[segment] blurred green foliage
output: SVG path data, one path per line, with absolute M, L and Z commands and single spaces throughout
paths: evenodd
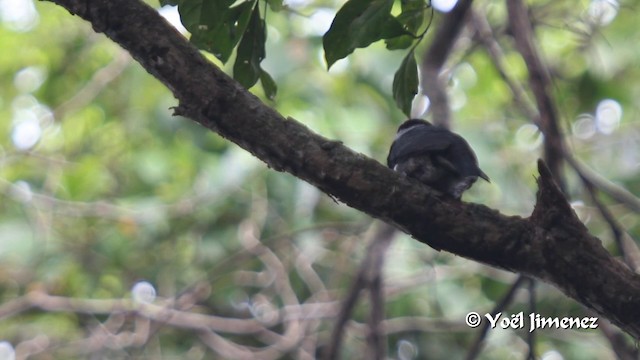
M 34 309 L 13 315 L 6 305 L 36 289 L 61 297 L 101 299 L 130 298 L 131 288 L 142 279 L 154 285 L 160 299 L 170 299 L 202 283 L 210 290 L 198 300 L 196 312 L 233 318 L 255 317 L 257 305 L 282 306 L 281 293 L 268 279 L 270 270 L 244 239 L 248 227 L 282 263 L 300 302 L 339 300 L 346 291 L 364 251 L 369 217 L 335 202 L 316 189 L 287 174 L 274 172 L 239 148 L 187 119 L 172 116 L 173 96 L 119 48 L 80 19 L 51 3 L 20 0 L 26 8 L 24 17 L 12 16 L 10 1 L 0 1 L 0 219 L 0 338 L 18 348 L 32 340 L 46 338 L 46 350 L 33 356 L 39 359 L 89 357 L 78 343 L 104 322 L 108 316 Z M 640 191 L 639 123 L 635 119 L 639 111 L 640 73 L 636 4 L 623 2 L 611 21 L 598 24 L 592 15 L 595 1 L 531 1 L 538 43 L 555 80 L 554 91 L 567 140 L 577 157 L 608 179 L 636 193 Z M 394 73 L 408 52 L 387 50 L 381 41 L 335 62 L 327 72 L 321 39 L 342 2 L 333 1 L 268 2 L 266 56 L 261 65 L 279 85 L 276 99 L 268 100 L 261 88 L 251 89 L 279 112 L 382 162 L 402 116 L 391 95 Z M 428 326 L 409 326 L 389 335 L 389 357 L 401 359 L 447 359 L 463 357 L 477 334 L 462 323 L 468 311 L 488 312 L 507 290 L 514 275 L 433 250 L 403 235 L 398 237 L 387 255 L 387 319 L 412 317 L 435 322 Z M 492 183 L 479 183 L 465 195 L 465 200 L 482 203 L 508 214 L 529 215 L 535 196 L 535 161 L 540 155 L 541 136 L 512 101 L 512 95 L 484 50 L 465 33 L 448 66 L 451 71 L 449 91 L 455 118 L 454 128 L 470 141 Z M 160 325 L 143 346 L 100 348 L 92 351 L 102 358 L 217 358 L 190 330 Z M 537 352 L 553 358 L 601 359 L 614 357 L 600 331 L 538 331 Z M 476 1 L 498 35 L 508 74 L 526 84 L 526 69 L 505 32 L 505 11 L 503 2 Z M 520 359 L 526 354 L 525 331 L 492 330 L 482 359 Z M 617 256 L 610 232 L 588 201 L 575 173 L 567 172 L 575 209 L 591 230 Z M 550 286 L 540 283 L 537 312 L 545 316 L 587 316 L 583 309 Z M 634 238 L 640 237 L 637 216 L 622 205 L 602 198 Z M 345 340 L 344 358 L 359 358 L 365 332 L 355 325 Z M 527 312 L 525 291 L 520 291 L 507 313 Z M 333 322 L 327 317 L 316 328 L 320 340 L 327 338 Z M 354 320 L 363 324 L 368 316 L 368 300 L 362 300 Z M 252 336 L 229 336 L 240 344 L 260 345 Z M 212 56 L 211 60 L 231 74 L 231 65 L 223 65 Z

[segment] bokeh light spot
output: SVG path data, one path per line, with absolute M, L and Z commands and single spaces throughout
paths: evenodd
M 10 343 L 6 341 L 2 341 L 1 343 L 0 341 L 0 360 L 14 360 L 16 359 L 15 355 L 15 351 L 13 347 Z
M 525 124 L 517 130 L 515 137 L 517 145 L 522 148 L 529 150 L 533 150 L 541 145 L 543 140 L 543 134 L 539 131 L 538 127 L 532 124 Z
M 11 138 L 14 145 L 17 149 L 22 151 L 31 149 L 40 139 L 42 134 L 42 130 L 39 123 L 37 119 L 29 118 L 31 119 L 26 119 L 15 124 L 12 133 Z
M 594 136 L 596 132 L 596 127 L 595 120 L 593 115 L 586 113 L 582 113 L 584 114 L 579 115 L 572 125 L 573 134 L 577 137 L 581 139 L 588 139 Z
M 617 15 L 619 8 L 619 4 L 617 0 L 592 0 L 589 5 L 587 12 L 588 16 L 593 23 L 603 26 L 610 24 L 614 20 Z
M 22 93 L 30 93 L 35 91 L 43 84 L 46 79 L 46 73 L 44 69 L 40 67 L 35 66 L 31 66 L 22 69 L 18 71 L 14 77 L 14 86 Z
M 146 281 L 140 281 L 135 284 L 131 290 L 132 294 L 133 300 L 140 303 L 152 303 L 156 298 L 156 291 L 153 285 Z
M 622 116 L 623 111 L 621 105 L 617 101 L 610 99 L 606 99 L 601 101 L 598 105 L 596 109 L 596 113 L 595 117 L 598 130 L 602 133 L 606 134 L 610 134 L 617 129 L 620 123 Z
M 34 28 L 39 23 L 39 15 L 32 0 L 0 0 L 0 19 L 5 26 L 9 29 L 18 32 L 26 32 Z
M 412 360 L 416 358 L 418 354 L 418 349 L 414 343 L 403 339 L 398 342 L 397 348 L 398 358 L 401 360 Z
M 421 93 L 417 93 L 412 102 L 411 113 L 411 118 L 422 118 L 423 116 L 428 110 L 430 106 L 430 99 L 425 95 Z
M 163 17 L 175 28 L 181 33 L 184 34 L 188 32 L 186 28 L 183 25 L 181 21 L 177 6 L 166 5 L 158 10 L 159 14 Z
M 446 13 L 450 11 L 454 8 L 458 1 L 456 0 L 432 0 L 431 5 L 438 11 Z

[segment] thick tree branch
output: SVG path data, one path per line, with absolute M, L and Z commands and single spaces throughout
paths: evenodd
M 298 122 L 285 118 L 264 104 L 208 61 L 151 8 L 138 0 L 53 0 L 58 4 L 90 22 L 96 31 L 102 32 L 129 52 L 141 65 L 169 88 L 180 102 L 175 111 L 196 121 L 244 148 L 278 171 L 286 171 L 312 184 L 350 206 L 395 225 L 428 245 L 494 266 L 535 277 L 555 285 L 568 295 L 606 317 L 635 337 L 640 337 L 640 277 L 607 253 L 598 239 L 590 235 L 570 207 L 542 163 L 540 169 L 538 200 L 531 218 L 503 215 L 484 206 L 440 199 L 427 187 L 400 176 L 376 161 L 354 152 L 340 143 L 315 134 Z

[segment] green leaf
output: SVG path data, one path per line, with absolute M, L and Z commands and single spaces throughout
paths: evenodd
M 424 15 L 427 8 L 424 0 L 402 0 L 401 5 L 402 13 L 396 18 L 404 27 L 408 33 L 385 41 L 387 49 L 391 50 L 404 49 L 409 48 L 414 42 L 417 36 L 416 34 L 423 25 L 426 17 Z
M 236 59 L 234 64 L 233 73 L 234 78 L 244 86 L 248 88 L 252 87 L 258 80 L 262 71 L 260 67 L 260 63 L 265 57 L 265 48 L 266 34 L 265 23 L 260 17 L 259 7 L 257 2 L 252 12 L 248 26 L 238 46 Z
M 213 29 L 221 24 L 224 20 L 234 1 L 232 0 L 179 0 L 179 11 L 183 24 L 192 34 L 200 29 L 207 28 Z
M 399 68 L 395 74 L 392 87 L 395 101 L 399 108 L 408 116 L 410 116 L 411 110 L 411 106 L 413 99 L 417 93 L 419 81 L 418 80 L 417 64 L 415 58 L 413 49 L 407 55 L 403 60 Z
M 260 81 L 263 89 L 268 99 L 273 100 L 275 97 L 277 93 L 277 86 L 275 82 L 271 76 L 265 71 L 261 69 L 260 76 Z
M 338 60 L 347 56 L 357 48 L 363 48 L 378 40 L 393 38 L 407 33 L 400 22 L 390 14 L 394 0 L 348 0 L 338 12 L 332 23 L 330 28 L 323 37 L 323 45 L 328 69 Z
M 233 7 L 229 7 L 235 2 L 232 0 L 181 0 L 179 10 L 183 24 L 191 34 L 190 41 L 199 48 L 211 53 L 224 63 L 228 60 L 233 50 L 240 40 L 245 31 L 249 21 L 255 1 L 245 1 Z
M 272 10 L 272 11 L 277 12 L 282 10 L 284 6 L 283 5 L 283 0 L 267 0 L 267 2 Z
M 160 5 L 163 6 L 169 5 L 171 6 L 175 6 L 179 4 L 180 0 L 159 0 Z
M 420 28 L 423 24 L 425 19 L 424 14 L 427 8 L 424 0 L 402 0 L 401 3 L 401 14 L 397 18 L 399 22 L 405 26 L 406 30 L 415 34 Z
M 385 40 L 386 46 L 387 49 L 391 50 L 406 49 L 410 47 L 413 43 L 415 39 L 413 36 L 407 35 L 404 35 L 390 39 Z
M 391 38 L 396 37 L 403 34 L 409 34 L 404 28 L 400 22 L 393 16 L 389 16 L 387 20 L 383 24 L 380 39 L 387 39 Z

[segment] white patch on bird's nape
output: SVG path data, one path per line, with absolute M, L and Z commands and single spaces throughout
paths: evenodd
M 395 140 L 399 139 L 399 138 L 411 129 L 413 128 L 413 126 L 408 128 L 402 129 L 400 130 L 396 133 Z
M 416 123 L 404 128 L 400 128 L 396 134 L 395 139 L 396 140 L 409 131 L 419 126 L 423 126 L 426 124 L 420 123 Z

